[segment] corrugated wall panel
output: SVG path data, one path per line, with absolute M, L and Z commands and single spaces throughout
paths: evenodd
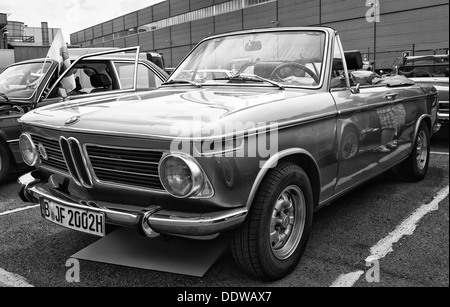
M 119 38 L 114 40 L 113 43 L 114 41 L 114 47 L 121 48 L 125 48 L 126 44 L 125 43 L 125 38 L 123 37 L 124 38 Z
M 124 30 L 125 30 L 124 23 L 124 17 L 120 17 L 113 20 L 113 32 L 120 32 Z
M 413 43 L 416 49 L 420 49 L 449 48 L 449 42 L 448 32 L 449 26 L 449 12 L 442 9 L 442 7 L 431 7 L 420 10 L 383 15 L 381 17 L 381 22 L 377 24 L 377 50 L 381 51 L 402 48 L 403 46 L 412 48 Z M 437 29 L 436 25 L 446 25 L 447 31 Z M 433 16 L 433 18 L 428 17 Z
M 228 13 L 216 16 L 215 19 L 215 32 L 219 34 L 228 32 L 242 30 L 243 28 L 242 11 L 237 11 L 229 13 Z
M 163 56 L 165 63 L 166 67 L 173 67 L 172 64 L 172 62 L 171 49 L 158 49 L 157 51 Z
M 157 30 L 153 32 L 154 38 L 154 48 L 157 49 L 171 48 L 170 42 L 171 38 L 170 37 L 170 28 L 162 28 L 164 29 Z
M 144 9 L 138 11 L 138 26 L 146 25 L 147 24 L 153 22 L 153 11 L 152 7 L 148 7 Z
M 305 26 L 320 25 L 320 15 L 319 17 L 320 9 L 319 2 L 316 0 L 306 0 L 301 2 L 296 0 L 278 0 L 278 16 L 279 26 Z
M 144 32 L 139 34 L 139 44 L 141 47 L 141 51 L 150 51 L 154 50 L 153 33 L 154 32 Z
M 412 9 L 422 8 L 426 6 L 432 6 L 436 5 L 449 4 L 449 0 L 425 0 L 427 1 L 419 0 L 396 0 L 394 1 L 379 1 L 380 5 L 380 10 L 381 14 L 393 12 L 397 12 Z
M 103 47 L 114 47 L 114 41 L 112 40 L 104 43 L 103 42 Z
M 170 16 L 175 16 L 183 14 L 189 12 L 190 4 L 190 0 L 170 0 Z
M 84 31 L 81 31 L 77 32 L 77 38 L 78 42 L 84 42 L 85 40 L 85 38 Z
M 85 29 L 85 39 L 86 41 L 94 39 L 93 38 L 93 28 L 87 28 L 89 29 Z
M 133 47 L 139 45 L 139 35 L 133 35 L 125 37 L 125 43 L 126 47 Z
M 212 35 L 214 32 L 214 19 L 215 18 L 211 17 L 210 18 L 206 18 L 204 19 L 191 22 L 191 42 L 192 44 L 196 44 L 206 37 Z
M 171 27 L 171 37 L 172 47 L 175 47 L 189 45 L 191 44 L 191 35 L 190 23 L 183 23 L 185 24 L 178 25 Z
M 71 34 L 70 35 L 70 43 L 73 45 L 78 44 L 78 37 L 77 33 L 73 33 Z
M 100 24 L 101 25 L 97 25 L 93 27 L 93 32 L 94 38 L 97 38 L 103 36 L 103 34 L 102 25 Z
M 196 10 L 210 6 L 212 6 L 214 4 L 213 1 L 209 0 L 191 0 L 191 11 Z
M 169 17 L 170 15 L 169 7 L 169 3 L 168 1 L 164 1 L 153 6 L 153 21 L 156 21 L 164 19 Z
M 137 12 L 133 12 L 133 13 L 128 14 L 124 16 L 124 27 L 125 29 L 129 29 L 132 28 L 137 27 L 138 23 L 138 14 Z
M 102 24 L 103 31 L 103 35 L 105 35 L 112 34 L 113 32 L 113 25 L 112 20 L 107 22 L 106 22 Z
M 367 22 L 365 18 L 360 18 L 360 19 L 343 22 L 328 23 L 323 26 L 328 26 L 338 31 L 343 45 L 344 50 L 359 50 L 363 53 L 367 53 L 369 47 L 373 53 L 373 48 L 374 42 L 373 38 L 374 32 L 373 24 Z
M 365 7 L 366 1 L 354 0 L 338 0 L 340 1 L 332 0 L 321 0 L 322 4 L 322 12 L 321 19 L 322 23 L 327 23 L 339 21 L 356 18 L 365 18 L 368 7 Z
M 190 46 L 182 46 L 184 47 L 180 47 L 172 48 L 172 67 L 176 67 L 182 61 L 186 55 L 190 52 L 191 48 Z
M 271 27 L 275 27 L 277 19 L 276 9 L 277 3 L 275 2 L 270 2 L 270 3 L 259 5 L 253 7 L 247 8 L 243 10 L 244 25 L 244 29 L 250 29 Z

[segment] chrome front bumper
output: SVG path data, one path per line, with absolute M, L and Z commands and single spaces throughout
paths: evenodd
M 23 201 L 37 204 L 43 198 L 67 207 L 96 212 L 105 214 L 105 219 L 106 223 L 136 229 L 149 237 L 155 237 L 161 234 L 166 234 L 195 237 L 205 237 L 215 235 L 235 227 L 242 223 L 246 218 L 248 211 L 246 208 L 241 208 L 209 213 L 200 213 L 202 214 L 168 211 L 156 206 L 152 206 L 138 210 L 121 210 L 117 209 L 117 204 L 98 203 L 94 201 L 88 200 L 76 199 L 72 196 L 65 194 L 57 189 L 37 178 L 31 172 L 17 179 L 21 187 L 19 195 Z

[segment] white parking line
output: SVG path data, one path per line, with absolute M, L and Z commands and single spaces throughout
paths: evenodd
M 34 286 L 28 283 L 25 278 L 16 274 L 11 273 L 4 270 L 0 268 L 0 287 L 34 287 Z
M 40 206 L 38 205 L 32 205 L 34 206 L 30 206 L 16 209 L 8 211 L 7 211 L 0 213 L 0 216 L 2 216 L 10 214 L 19 212 L 31 209 L 38 207 Z
M 440 191 L 429 204 L 425 204 L 420 207 L 409 217 L 400 224 L 396 229 L 370 249 L 371 255 L 365 259 L 366 263 L 371 263 L 379 260 L 383 258 L 388 254 L 393 251 L 393 244 L 399 241 L 404 235 L 412 235 L 417 227 L 417 223 L 428 213 L 438 210 L 440 201 L 441 203 L 449 194 L 449 186 L 448 186 Z M 331 287 L 352 287 L 365 272 L 359 271 L 341 275 L 332 283 Z
M 431 152 L 432 155 L 449 155 L 449 153 L 447 152 Z

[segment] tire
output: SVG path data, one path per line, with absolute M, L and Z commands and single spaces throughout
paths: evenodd
M 313 195 L 310 181 L 302 168 L 293 163 L 282 163 L 269 172 L 259 187 L 248 216 L 244 222 L 235 232 L 230 244 L 230 251 L 237 265 L 244 271 L 251 275 L 268 280 L 278 280 L 289 274 L 296 266 L 300 260 L 306 247 L 311 231 L 313 215 Z
M 351 126 L 349 126 L 344 129 L 342 136 L 341 147 L 340 145 L 339 156 L 341 161 L 350 159 L 354 157 L 358 154 L 359 150 L 359 140 L 360 142 L 359 135 L 357 129 Z
M 10 165 L 10 158 L 9 153 L 7 149 L 4 145 L 4 144 L 0 142 L 0 183 L 1 185 L 4 181 L 9 171 Z
M 416 182 L 420 181 L 424 179 L 428 170 L 430 155 L 430 150 L 431 146 L 430 139 L 430 133 L 429 129 L 426 124 L 422 122 L 419 128 L 417 136 L 413 146 L 413 149 L 411 154 L 405 161 L 401 163 L 397 169 L 399 174 L 402 179 L 409 181 Z

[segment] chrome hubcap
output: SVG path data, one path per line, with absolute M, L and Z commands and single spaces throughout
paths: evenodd
M 427 137 L 424 131 L 422 130 L 418 135 L 416 151 L 417 167 L 418 165 L 419 170 L 423 170 L 425 167 L 427 162 L 428 154 L 428 142 Z
M 295 186 L 289 186 L 281 193 L 276 202 L 272 214 L 270 228 L 270 242 L 272 251 L 275 257 L 280 260 L 284 260 L 290 257 L 294 253 L 301 239 L 305 224 L 306 216 L 306 208 L 305 199 L 303 194 L 299 187 Z

